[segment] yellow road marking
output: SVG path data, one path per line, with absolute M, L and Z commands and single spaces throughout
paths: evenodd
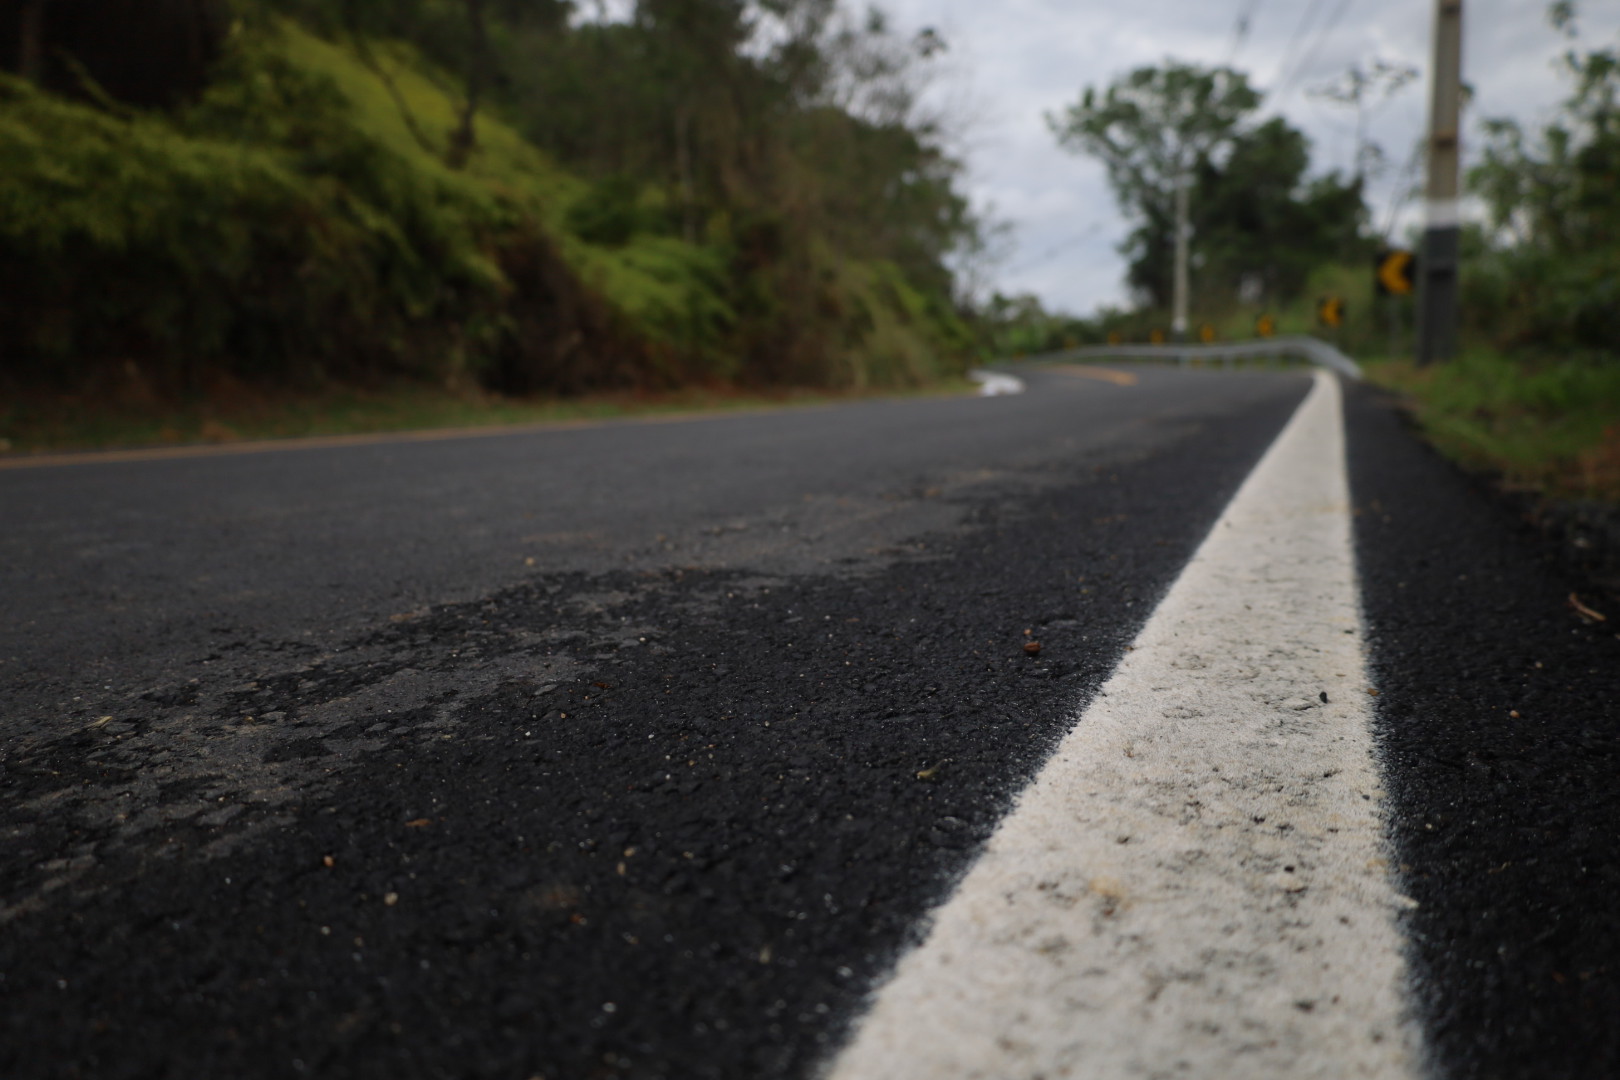
M 837 403 L 831 402 L 630 416 L 549 420 L 515 424 L 466 426 L 404 431 L 250 440 L 214 444 L 139 448 L 123 450 L 97 450 L 0 456 L 0 470 L 37 468 L 76 465 L 232 456 L 273 452 L 478 438 L 534 432 L 572 430 L 621 424 L 628 425 L 676 423 L 777 412 L 787 408 L 825 408 Z
M 1139 382 L 1138 377 L 1135 373 L 1085 365 L 1066 365 L 1052 365 L 1048 370 L 1109 382 L 1119 386 L 1134 386 Z

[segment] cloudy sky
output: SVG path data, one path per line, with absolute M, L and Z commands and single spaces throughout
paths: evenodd
M 937 109 L 954 117 L 958 150 L 968 162 L 972 195 L 1012 227 L 993 281 L 1005 292 L 1033 292 L 1051 307 L 1087 314 L 1101 304 L 1123 302 L 1123 263 L 1115 248 L 1127 231 L 1097 163 L 1058 150 L 1042 116 L 1075 100 L 1085 85 L 1101 86 L 1125 71 L 1169 57 L 1208 64 L 1232 63 L 1266 91 L 1265 113 L 1280 112 L 1312 138 L 1316 169 L 1350 169 L 1353 157 L 1354 113 L 1305 92 L 1375 58 L 1412 64 L 1424 74 L 1374 110 L 1368 132 L 1389 157 L 1387 171 L 1373 183 L 1370 200 L 1379 229 L 1395 214 L 1397 232 L 1416 218 L 1417 204 L 1398 199 L 1422 174 L 1406 171 L 1425 125 L 1432 0 L 938 0 L 879 0 L 900 29 L 936 28 L 950 47 L 931 93 Z M 1476 90 L 1464 131 L 1476 129 L 1480 117 L 1512 116 L 1529 123 L 1546 117 L 1568 89 L 1554 65 L 1568 43 L 1546 23 L 1546 0 L 1465 0 L 1463 77 Z M 1612 43 L 1620 32 L 1620 2 L 1587 0 L 1579 5 L 1582 42 Z

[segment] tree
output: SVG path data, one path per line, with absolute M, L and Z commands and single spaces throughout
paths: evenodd
M 1336 258 L 1353 261 L 1368 254 L 1361 230 L 1365 215 L 1361 183 L 1334 175 L 1309 179 L 1310 152 L 1306 135 L 1276 117 L 1235 138 L 1222 165 L 1206 158 L 1197 168 L 1192 185 L 1192 226 L 1198 249 L 1191 277 L 1200 308 L 1212 316 L 1237 303 L 1272 304 L 1294 299 L 1303 291 L 1312 268 Z M 1156 307 L 1169 302 L 1173 221 L 1150 217 L 1131 232 L 1121 250 L 1128 260 L 1127 281 L 1133 291 Z
M 1334 259 L 1354 262 L 1371 255 L 1361 234 L 1365 213 L 1360 179 L 1341 180 L 1337 173 L 1309 180 L 1310 148 L 1307 136 L 1277 117 L 1236 138 L 1223 166 L 1202 162 L 1196 180 L 1194 225 L 1202 258 L 1198 273 L 1198 293 L 1214 308 L 1243 300 L 1260 303 L 1294 300 L 1303 290 L 1313 267 Z
M 1088 86 L 1079 101 L 1057 116 L 1048 114 L 1047 121 L 1062 147 L 1102 159 L 1123 212 L 1153 229 L 1168 223 L 1173 240 L 1187 241 L 1187 186 L 1197 165 L 1222 155 L 1261 103 L 1261 94 L 1249 85 L 1246 75 L 1228 67 L 1208 68 L 1168 60 L 1162 67 L 1139 67 L 1114 82 L 1100 95 Z M 1174 289 L 1177 324 L 1185 324 L 1185 288 L 1179 281 Z M 1156 301 L 1163 296 L 1153 289 Z
M 1087 86 L 1078 103 L 1067 107 L 1061 115 L 1047 114 L 1047 122 L 1062 147 L 1102 159 L 1122 209 L 1131 217 L 1169 216 L 1176 184 L 1189 176 L 1198 161 L 1214 157 L 1235 138 L 1243 122 L 1258 109 L 1262 99 L 1243 73 L 1227 68 L 1208 69 L 1169 60 L 1161 67 L 1139 67 L 1111 84 L 1101 95 Z
M 1471 302 L 1465 308 L 1482 316 L 1488 330 L 1502 345 L 1580 347 L 1614 355 L 1620 336 L 1620 46 L 1579 51 L 1571 44 L 1563 63 L 1575 86 L 1555 118 L 1533 137 L 1511 119 L 1486 120 L 1486 142 L 1481 162 L 1468 173 L 1469 188 L 1486 203 L 1488 222 L 1481 256 L 1465 269 L 1464 285 Z M 1555 2 L 1548 11 L 1552 22 L 1575 40 L 1573 4 Z
M 1279 117 L 1251 125 L 1261 99 L 1242 73 L 1173 63 L 1133 71 L 1099 95 L 1091 89 L 1060 118 L 1047 117 L 1062 145 L 1101 158 L 1122 209 L 1135 226 L 1120 249 L 1128 260 L 1127 283 L 1147 305 L 1163 309 L 1173 303 L 1173 252 L 1176 235 L 1176 188 L 1184 176 L 1189 195 L 1187 221 L 1197 246 L 1189 268 L 1199 308 L 1213 316 L 1238 301 L 1273 302 L 1290 299 L 1302 292 L 1311 268 L 1335 258 L 1354 259 L 1364 253 L 1361 229 L 1365 215 L 1360 179 L 1345 181 L 1334 175 L 1309 180 L 1310 148 L 1306 136 Z

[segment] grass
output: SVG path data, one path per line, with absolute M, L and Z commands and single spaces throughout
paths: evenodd
M 1620 361 L 1610 358 L 1568 356 L 1535 359 L 1511 357 L 1476 347 L 1449 364 L 1419 368 L 1409 360 L 1376 360 L 1363 363 L 1368 379 L 1401 395 L 1428 437 L 1439 450 L 1468 468 L 1497 474 L 1507 486 L 1563 499 L 1590 499 L 1620 504 Z
M 695 387 L 670 392 L 601 394 L 574 398 L 512 398 L 476 392 L 456 392 L 418 382 L 374 388 L 339 387 L 307 392 L 255 388 L 231 381 L 217 382 L 205 396 L 189 401 L 160 400 L 136 385 L 90 394 L 32 394 L 0 403 L 0 451 L 7 457 L 51 452 L 229 443 L 241 441 L 515 425 L 816 405 L 881 397 L 939 396 L 970 392 L 974 385 L 964 378 L 945 379 L 921 390 L 845 391 L 817 389 L 751 390 L 725 386 Z

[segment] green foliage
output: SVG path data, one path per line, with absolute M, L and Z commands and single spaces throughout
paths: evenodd
M 1216 313 L 1242 300 L 1264 306 L 1288 303 L 1304 293 L 1314 268 L 1328 263 L 1372 256 L 1372 245 L 1360 236 L 1365 213 L 1359 182 L 1343 183 L 1337 175 L 1308 179 L 1309 151 L 1307 138 L 1280 118 L 1274 118 L 1234 139 L 1230 154 L 1222 166 L 1206 159 L 1200 166 L 1192 198 L 1195 248 L 1201 258 L 1193 278 L 1194 294 L 1203 310 Z M 1163 251 L 1169 238 L 1162 238 L 1152 250 Z
M 1586 349 L 1620 356 L 1620 47 L 1580 51 L 1570 48 L 1564 62 L 1575 87 L 1556 118 L 1532 138 L 1514 121 L 1499 119 L 1486 122 L 1487 141 L 1481 163 L 1469 172 L 1469 187 L 1486 202 L 1489 228 L 1470 237 L 1464 268 L 1465 309 L 1470 328 L 1506 349 Z M 1552 20 L 1573 32 L 1573 6 L 1554 4 Z
M 1176 184 L 1199 163 L 1225 148 L 1262 101 L 1260 93 L 1249 86 L 1246 74 L 1229 68 L 1206 69 L 1172 60 L 1159 67 L 1140 67 L 1115 80 L 1100 96 L 1092 86 L 1085 89 L 1079 102 L 1066 108 L 1061 117 L 1048 114 L 1047 123 L 1063 146 L 1101 158 L 1123 209 L 1130 215 L 1168 214 Z
M 915 123 L 863 119 L 830 102 L 828 46 L 832 5 L 821 0 L 779 0 L 756 10 L 722 0 L 648 0 L 628 24 L 568 26 L 564 4 L 485 0 L 492 72 L 471 72 L 466 10 L 450 0 L 236 0 L 237 17 L 202 96 L 168 112 L 132 110 L 108 99 L 74 102 L 9 77 L 0 86 L 0 379 L 73 381 L 97 365 L 134 358 L 178 386 L 200 387 L 217 371 L 281 381 L 366 378 L 401 372 L 522 391 L 712 380 L 870 385 L 923 382 L 955 368 L 971 337 L 953 311 L 946 257 L 976 226 L 954 186 L 958 168 Z M 494 88 L 471 146 L 456 147 L 475 77 Z M 756 20 L 769 16 L 798 27 L 763 57 L 751 45 Z
M 1366 249 L 1358 234 L 1365 215 L 1359 182 L 1344 183 L 1335 176 L 1308 180 L 1309 148 L 1305 136 L 1278 117 L 1253 127 L 1249 122 L 1262 101 L 1243 73 L 1226 68 L 1207 69 L 1171 61 L 1162 66 L 1135 69 L 1099 93 L 1091 87 L 1059 117 L 1046 118 L 1062 146 L 1097 157 L 1105 164 L 1120 207 L 1137 224 L 1121 248 L 1128 260 L 1127 283 L 1145 306 L 1165 308 L 1171 305 L 1176 185 L 1188 182 L 1193 261 L 1191 279 L 1193 307 L 1200 317 L 1218 317 L 1243 299 L 1252 304 L 1282 304 L 1299 297 L 1316 265 L 1361 254 Z
M 1531 360 L 1486 349 L 1471 349 L 1449 364 L 1418 368 L 1408 362 L 1369 364 L 1370 378 L 1402 392 L 1412 403 L 1420 424 L 1442 450 L 1467 465 L 1497 473 L 1513 484 L 1535 488 L 1558 496 L 1620 500 L 1620 366 L 1597 357 L 1556 355 Z
M 1139 225 L 1123 249 L 1131 261 L 1130 285 L 1150 304 L 1168 304 L 1171 288 L 1166 243 L 1173 245 L 1178 187 L 1191 182 L 1197 169 L 1228 150 L 1262 100 L 1243 73 L 1227 68 L 1208 69 L 1171 60 L 1159 67 L 1140 67 L 1118 78 L 1101 93 L 1088 86 L 1077 103 L 1067 107 L 1061 116 L 1050 114 L 1045 119 L 1062 147 L 1087 154 L 1102 160 L 1122 211 Z
M 1119 327 L 1111 312 L 1104 312 L 1095 319 L 1089 320 L 1047 311 L 1035 295 L 1023 294 L 1010 297 L 995 291 L 978 313 L 982 336 L 986 343 L 985 358 L 991 360 L 1032 355 L 1099 343 L 1106 340 L 1107 331 Z M 1145 341 L 1146 331 L 1144 326 L 1139 337 Z

